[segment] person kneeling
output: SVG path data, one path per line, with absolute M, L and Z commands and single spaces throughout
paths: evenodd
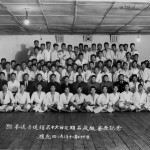
M 20 91 L 16 94 L 15 99 L 15 107 L 14 105 L 15 109 L 14 107 L 15 111 L 17 111 L 28 112 L 30 109 L 31 108 L 30 99 L 29 93 L 25 91 L 25 86 L 26 85 L 22 84 L 20 86 Z

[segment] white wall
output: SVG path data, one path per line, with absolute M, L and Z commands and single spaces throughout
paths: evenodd
M 42 35 L 42 40 L 40 40 L 40 35 L 1 35 L 0 38 L 0 60 L 1 58 L 5 58 L 9 61 L 13 60 L 11 59 L 15 59 L 19 62 L 24 61 L 22 60 L 27 60 L 27 53 L 29 49 L 32 49 L 34 40 L 38 40 L 41 42 L 39 43 L 44 43 L 47 41 L 51 41 L 52 44 L 56 42 L 55 39 L 55 35 Z M 129 44 L 133 42 L 134 43 L 136 44 L 136 49 L 139 50 L 141 60 L 149 59 L 150 53 L 150 35 L 141 35 L 141 42 L 138 42 L 136 41 L 137 35 L 119 35 L 118 40 L 118 44 L 122 43 L 124 44 L 125 43 Z M 65 35 L 64 38 L 64 42 L 67 44 L 73 44 L 71 45 L 76 46 L 80 43 L 83 43 L 83 35 Z M 110 42 L 110 36 L 108 35 L 93 35 L 93 43 L 99 43 Z M 85 44 L 91 45 L 91 43 L 84 43 Z

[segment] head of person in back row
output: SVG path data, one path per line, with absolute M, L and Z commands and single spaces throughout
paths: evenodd
M 47 51 L 48 50 L 50 50 L 51 46 L 51 42 L 47 41 L 46 44 Z
M 39 41 L 37 40 L 34 41 L 34 46 L 37 47 L 39 47 Z
M 66 50 L 66 45 L 67 44 L 63 43 L 61 45 L 61 50 L 64 51 Z

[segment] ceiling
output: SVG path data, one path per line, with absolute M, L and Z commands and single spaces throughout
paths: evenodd
M 142 34 L 150 34 L 150 2 L 145 3 L 141 3 L 137 2 L 136 3 L 126 2 L 106 1 L 94 0 L 89 1 L 73 0 L 13 0 L 0 0 L 0 34 L 2 35 L 31 34 L 137 34 L 138 30 Z M 30 25 L 26 26 L 24 24 L 25 14 L 26 16 L 25 10 L 27 9 L 29 15 Z

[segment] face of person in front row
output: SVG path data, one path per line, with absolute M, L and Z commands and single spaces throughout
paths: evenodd
M 91 88 L 91 94 L 94 95 L 96 93 L 96 89 L 95 88 Z
M 81 94 L 82 92 L 82 88 L 80 87 L 79 86 L 77 90 L 78 94 Z
M 69 94 L 70 90 L 68 87 L 66 88 L 65 89 L 65 94 Z
M 103 87 L 103 93 L 107 93 L 107 87 Z
M 55 86 L 51 86 L 50 90 L 51 92 L 55 92 L 56 88 Z
M 8 88 L 7 84 L 4 84 L 2 87 L 3 91 L 6 92 Z
M 24 92 L 25 90 L 25 86 L 24 85 L 20 85 L 20 92 Z
M 129 85 L 127 83 L 125 86 L 125 91 L 129 91 Z
M 37 87 L 37 91 L 39 92 L 42 91 L 42 85 L 40 83 Z

